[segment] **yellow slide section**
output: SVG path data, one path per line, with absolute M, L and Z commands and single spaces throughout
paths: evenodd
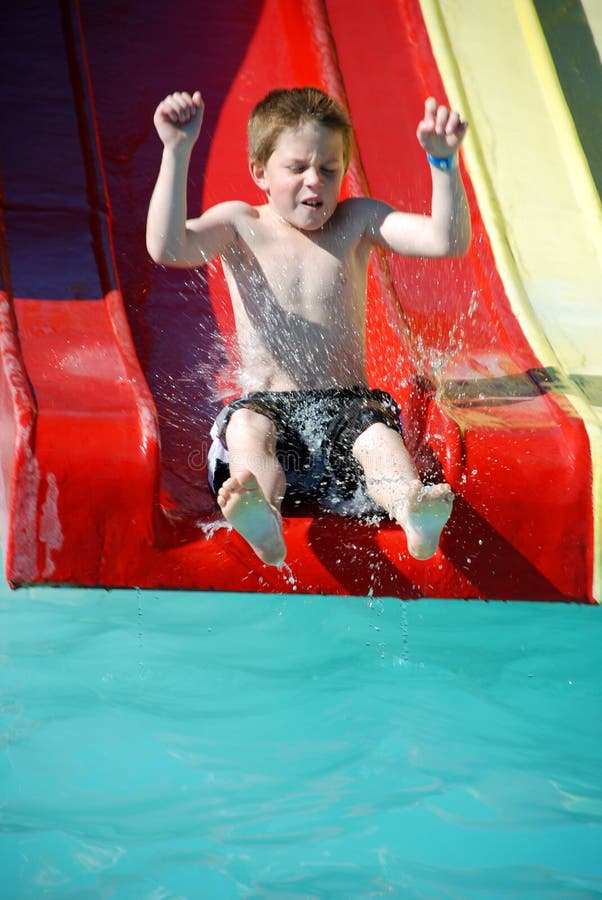
M 420 0 L 436 59 L 450 100 L 472 122 L 464 155 L 509 300 L 541 364 L 558 372 L 558 380 L 586 425 L 592 450 L 595 543 L 594 596 L 600 601 L 602 594 L 602 378 L 602 207 L 590 167 L 563 93 L 539 17 L 532 0 Z M 602 5 L 596 0 L 583 0 L 582 7 L 598 51 L 602 46 Z

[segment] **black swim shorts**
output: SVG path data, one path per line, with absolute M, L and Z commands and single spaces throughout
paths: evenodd
M 211 431 L 213 442 L 209 453 L 208 468 L 210 486 L 215 493 L 229 475 L 225 431 L 231 416 L 237 409 L 248 408 L 267 417 L 275 426 L 277 437 L 276 454 L 287 476 L 287 496 L 349 499 L 360 489 L 366 492 L 363 471 L 351 452 L 358 436 L 374 423 L 381 422 L 401 434 L 400 410 L 391 395 L 384 391 L 358 386 L 350 388 L 316 389 L 300 391 L 252 392 L 231 403 L 220 412 Z

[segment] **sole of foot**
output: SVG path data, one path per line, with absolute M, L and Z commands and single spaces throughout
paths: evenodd
M 266 499 L 254 475 L 250 472 L 244 472 L 237 476 L 229 478 L 218 491 L 217 501 L 225 518 L 232 526 L 250 545 L 258 557 L 268 565 L 281 566 L 286 556 L 286 547 L 282 533 L 282 522 L 280 514 Z
M 396 505 L 393 517 L 404 530 L 410 555 L 419 560 L 426 560 L 434 555 L 438 547 L 442 531 L 451 515 L 454 496 L 450 486 L 446 484 L 424 485 L 418 481 L 410 483 L 407 495 Z

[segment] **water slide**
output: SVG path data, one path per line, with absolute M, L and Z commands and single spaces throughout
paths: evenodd
M 601 260 L 593 248 L 582 265 L 575 254 L 596 244 L 600 205 L 530 0 L 493 4 L 490 22 L 475 13 L 475 0 L 379 0 L 371 4 L 326 0 L 227 0 L 223 3 L 66 0 L 27 0 L 3 14 L 2 67 L 0 369 L 0 514 L 6 578 L 11 585 L 44 583 L 212 590 L 597 602 L 600 593 L 600 442 L 599 377 L 589 344 L 596 322 Z M 462 160 L 473 220 L 474 243 L 465 259 L 431 262 L 374 255 L 369 281 L 370 382 L 393 392 L 402 407 L 409 445 L 426 480 L 448 479 L 457 495 L 453 514 L 436 557 L 425 563 L 411 559 L 399 527 L 289 505 L 284 510 L 289 556 L 283 571 L 259 565 L 243 541 L 224 527 L 206 483 L 207 434 L 214 415 L 232 391 L 236 357 L 230 310 L 219 266 L 192 272 L 165 270 L 149 261 L 144 246 L 145 216 L 161 153 L 151 120 L 155 105 L 169 90 L 201 88 L 207 105 L 204 129 L 193 160 L 189 189 L 190 211 L 230 197 L 260 202 L 246 170 L 245 123 L 252 104 L 273 85 L 317 84 L 345 100 L 354 121 L 358 147 L 344 186 L 345 193 L 371 193 L 409 210 L 428 210 L 430 172 L 413 134 L 428 94 L 457 105 L 473 124 Z M 533 197 L 533 178 L 553 178 L 553 143 L 573 181 L 553 212 Z M 549 200 L 549 179 L 538 188 Z

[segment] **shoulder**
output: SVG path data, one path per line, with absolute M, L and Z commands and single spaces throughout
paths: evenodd
M 241 236 L 252 230 L 251 221 L 256 219 L 258 215 L 254 207 L 244 201 L 226 201 L 207 208 L 198 218 L 187 221 L 187 229 L 195 235 L 195 240 L 209 241 L 209 256 L 221 254 L 230 246 L 234 246 Z
M 194 220 L 194 223 L 212 223 L 236 226 L 237 223 L 246 219 L 256 218 L 257 214 L 254 207 L 243 201 L 237 201 L 233 200 L 219 203 L 206 209 L 198 219 Z
M 371 197 L 350 197 L 341 201 L 338 208 L 340 219 L 346 228 L 350 228 L 369 238 L 373 236 L 378 226 L 393 209 L 389 204 Z

